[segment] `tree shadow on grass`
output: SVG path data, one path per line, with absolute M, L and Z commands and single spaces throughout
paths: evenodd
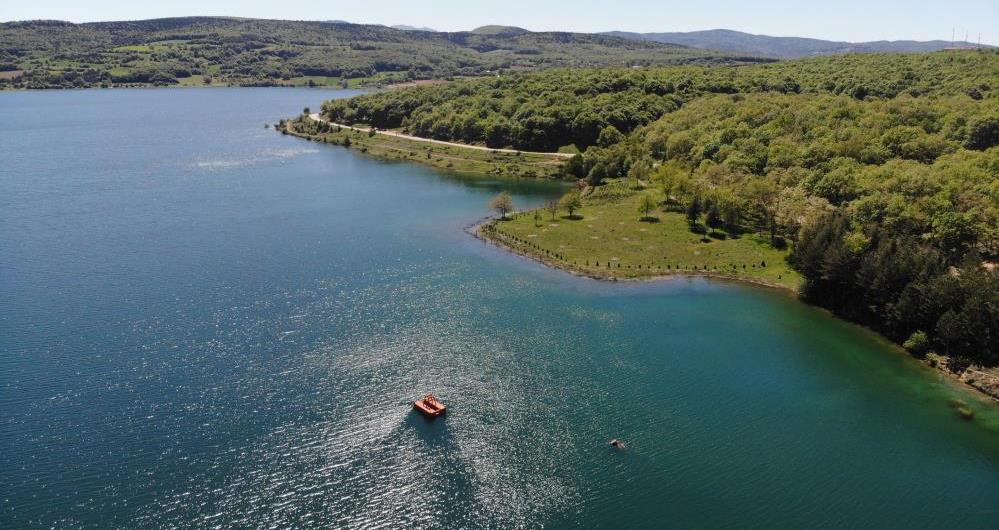
M 584 217 L 581 215 L 577 214 L 573 214 L 571 215 L 567 215 L 561 216 L 561 219 L 567 220 L 578 221 L 583 219 Z
M 650 223 L 654 224 L 660 222 L 660 218 L 653 216 L 644 216 L 639 219 L 640 222 Z

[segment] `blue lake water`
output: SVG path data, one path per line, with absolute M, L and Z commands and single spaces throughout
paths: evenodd
M 560 195 L 562 186 L 537 181 L 476 179 L 373 160 L 348 150 L 283 136 L 263 126 L 349 92 L 296 89 L 159 89 L 4 93 L 0 103 L 0 528 L 511 528 L 999 528 L 999 417 L 995 408 L 950 384 L 871 334 L 773 291 L 698 279 L 616 284 L 577 278 L 507 254 L 468 235 L 464 229 L 488 213 L 484 205 L 498 190 L 509 190 L 522 208 Z M 448 416 L 431 423 L 411 413 L 410 401 L 432 390 L 448 404 Z M 958 418 L 947 404 L 952 397 L 970 401 L 978 416 L 972 423 Z M 623 453 L 607 447 L 612 437 L 629 444 Z

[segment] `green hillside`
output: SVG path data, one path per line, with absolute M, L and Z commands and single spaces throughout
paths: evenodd
M 553 151 L 570 144 L 582 149 L 601 143 L 616 143 L 615 133 L 628 133 L 682 107 L 688 102 L 707 95 L 760 93 L 844 95 L 856 100 L 890 99 L 901 95 L 928 98 L 951 94 L 990 99 L 995 94 L 999 55 L 993 52 L 975 53 L 943 53 L 916 55 L 849 55 L 735 67 L 715 67 L 699 65 L 648 69 L 556 70 L 538 74 L 521 74 L 380 93 L 326 103 L 322 109 L 330 120 L 341 123 L 362 123 L 388 129 L 402 127 L 409 133 L 442 140 L 451 140 L 536 151 Z M 608 136 L 600 139 L 606 129 Z
M 47 88 L 132 85 L 209 84 L 260 85 L 287 84 L 347 85 L 352 80 L 363 80 L 371 84 L 461 76 L 481 76 L 501 71 L 564 67 L 663 65 L 691 62 L 740 62 L 739 56 L 659 43 L 634 41 L 611 36 L 569 33 L 536 33 L 491 27 L 477 32 L 445 33 L 401 30 L 383 26 L 328 22 L 288 21 L 204 17 L 191 17 L 128 22 L 72 23 L 52 21 L 9 22 L 0 25 L 0 88 Z

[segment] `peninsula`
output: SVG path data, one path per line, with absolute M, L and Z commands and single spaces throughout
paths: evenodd
M 879 331 L 917 356 L 960 373 L 984 374 L 999 363 L 999 274 L 999 173 L 999 53 L 992 50 L 958 50 L 923 54 L 879 54 L 833 56 L 738 67 L 692 65 L 658 68 L 548 70 L 385 91 L 325 103 L 317 116 L 307 112 L 280 125 L 284 132 L 351 147 L 381 158 L 413 161 L 472 174 L 558 178 L 578 184 L 559 204 L 506 216 L 517 208 L 505 204 L 499 219 L 482 225 L 480 235 L 544 263 L 583 275 L 616 279 L 695 274 L 730 278 L 799 291 L 803 299 Z M 979 384 L 996 394 L 995 381 Z

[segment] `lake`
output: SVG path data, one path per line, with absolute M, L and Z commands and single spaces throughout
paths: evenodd
M 244 88 L 0 93 L 0 527 L 5 528 L 511 528 L 999 528 L 999 413 L 872 334 L 773 290 L 695 279 L 639 283 L 607 283 L 579 278 L 519 258 L 471 237 L 465 230 L 488 213 L 485 205 L 498 191 L 509 190 L 520 207 L 538 205 L 564 191 L 557 183 L 453 176 L 414 165 L 376 161 L 354 152 L 281 135 L 263 126 L 350 91 Z M 430 423 L 412 412 L 411 400 L 435 392 L 449 407 L 447 416 Z M 947 403 L 956 397 L 971 402 L 976 421 L 961 420 Z M 612 437 L 627 442 L 625 452 L 608 447 Z

